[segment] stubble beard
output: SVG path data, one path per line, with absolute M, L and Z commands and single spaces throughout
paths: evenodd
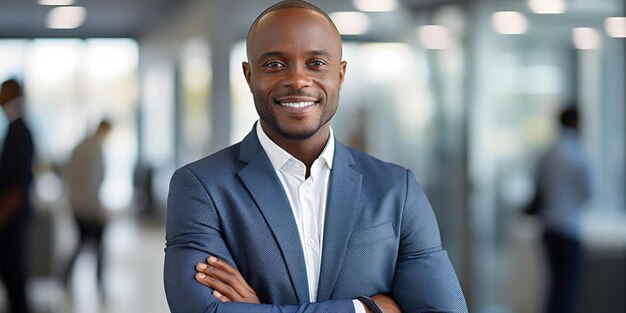
M 332 106 L 326 105 L 323 110 L 317 124 L 312 128 L 299 133 L 289 132 L 282 127 L 275 115 L 270 108 L 271 105 L 276 105 L 266 103 L 259 99 L 255 95 L 255 105 L 260 118 L 262 120 L 267 124 L 284 139 L 292 141 L 304 141 L 315 135 L 324 125 L 330 121 L 336 112 L 336 109 L 338 105 L 338 96 L 334 99 L 327 99 L 331 101 L 326 103 L 328 104 L 333 103 L 336 105 Z

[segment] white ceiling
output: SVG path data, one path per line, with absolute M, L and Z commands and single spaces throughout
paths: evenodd
M 138 38 L 152 27 L 197 1 L 212 1 L 210 0 L 76 0 L 76 4 L 87 8 L 87 18 L 84 24 L 76 29 L 47 29 L 45 25 L 46 14 L 52 7 L 38 5 L 36 0 L 0 0 L 0 38 L 61 38 L 76 37 L 80 38 L 95 37 L 127 37 Z M 544 24 L 548 27 L 561 26 L 583 26 L 594 22 L 599 25 L 608 12 L 623 11 L 623 0 L 568 0 L 569 6 L 567 14 L 559 16 L 549 16 L 529 15 L 530 23 L 538 26 Z M 431 8 L 450 3 L 470 3 L 478 0 L 400 0 L 402 10 L 387 16 L 377 15 L 378 21 L 374 18 L 374 29 L 380 33 L 392 33 L 398 28 L 404 27 L 402 17 L 411 19 L 412 13 L 418 14 Z M 237 16 L 236 20 L 245 21 L 247 25 L 241 25 L 241 29 L 247 30 L 248 23 L 263 9 L 277 0 L 211 0 L 215 1 L 223 1 L 229 5 L 236 6 Z M 309 0 L 328 12 L 338 11 L 355 10 L 351 0 Z M 525 0 L 479 0 L 487 4 L 495 10 L 527 10 Z M 543 31 L 543 27 L 538 28 Z
M 36 0 L 1 0 L 0 5 L 0 38 L 66 37 L 134 37 L 160 18 L 173 13 L 188 3 L 189 0 L 77 0 L 75 4 L 86 7 L 87 11 L 87 17 L 85 23 L 77 29 L 47 29 L 45 24 L 48 11 L 54 7 L 38 5 Z
M 76 29 L 47 29 L 45 25 L 46 14 L 52 7 L 39 5 L 36 0 L 0 0 L 0 38 L 59 38 L 76 37 L 80 38 L 93 37 L 139 37 L 153 25 L 182 9 L 194 1 L 211 1 L 209 0 L 77 0 L 74 5 L 84 6 L 87 10 L 87 18 L 84 24 Z M 264 8 L 277 1 L 269 0 L 220 0 L 239 7 L 240 14 L 255 16 Z M 355 10 L 351 0 L 310 0 L 315 4 L 327 11 Z M 459 2 L 463 0 L 401 0 L 403 10 L 420 9 L 437 4 L 442 4 L 452 2 Z

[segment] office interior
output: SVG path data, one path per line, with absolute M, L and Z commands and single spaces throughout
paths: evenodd
M 582 215 L 584 256 L 582 289 L 578 301 L 578 312 L 626 312 L 626 38 L 626 4 L 621 0 L 311 0 L 331 15 L 342 34 L 347 71 L 338 111 L 331 123 L 336 137 L 344 143 L 411 169 L 428 195 L 438 219 L 444 248 L 448 250 L 472 313 L 542 312 L 547 283 L 545 258 L 540 241 L 542 223 L 520 212 L 534 192 L 534 170 L 539 156 L 559 134 L 556 115 L 568 101 L 577 101 L 583 122 L 581 136 L 591 162 L 595 190 Z M 7 0 L 0 2 L 0 80 L 15 77 L 25 85 L 25 117 L 33 134 L 37 154 L 32 198 L 37 212 L 32 222 L 29 300 L 35 312 L 168 312 L 162 279 L 165 204 L 170 176 L 176 168 L 241 140 L 258 118 L 242 72 L 247 31 L 254 18 L 274 0 L 120 0 L 98 1 Z M 75 146 L 92 131 L 103 117 L 112 121 L 113 129 L 105 144 L 106 177 L 99 196 L 113 217 L 106 234 L 106 301 L 99 298 L 94 286 L 94 252 L 87 249 L 79 259 L 70 296 L 59 278 L 77 238 L 60 172 Z M 0 287 L 0 312 L 7 310 L 5 293 Z M 0 117 L 0 138 L 4 137 L 8 121 Z

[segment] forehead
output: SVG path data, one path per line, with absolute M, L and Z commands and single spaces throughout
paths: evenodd
M 306 9 L 294 8 L 274 11 L 267 14 L 260 19 L 256 28 L 251 34 L 247 46 L 249 56 L 264 53 L 268 51 L 282 51 L 299 48 L 306 48 L 316 50 L 325 50 L 330 53 L 339 55 L 341 50 L 341 41 L 339 35 L 327 19 L 321 14 L 312 10 Z

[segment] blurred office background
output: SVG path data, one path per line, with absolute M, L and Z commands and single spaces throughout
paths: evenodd
M 347 74 L 333 128 L 340 140 L 374 155 L 412 169 L 429 196 L 439 221 L 443 241 L 458 274 L 472 313 L 540 312 L 545 297 L 546 267 L 540 241 L 541 225 L 533 218 L 520 213 L 533 194 L 533 175 L 537 159 L 558 133 L 555 117 L 565 101 L 578 100 L 583 119 L 582 138 L 591 159 L 595 192 L 584 213 L 584 270 L 579 312 L 626 312 L 626 109 L 626 8 L 623 0 L 311 0 L 332 16 L 343 35 Z M 272 0 L 137 0 L 133 1 L 5 0 L 0 3 L 0 80 L 16 77 L 25 85 L 26 119 L 31 128 L 37 149 L 36 176 L 32 197 L 37 205 L 31 240 L 30 302 L 36 312 L 168 312 L 161 280 L 164 242 L 163 219 L 169 179 L 175 168 L 240 140 L 251 128 L 257 117 L 240 65 L 245 58 L 245 36 L 252 21 Z M 107 173 L 99 195 L 114 218 L 106 232 L 106 301 L 99 299 L 94 282 L 95 255 L 88 250 L 79 257 L 72 294 L 65 293 L 60 277 L 78 236 L 71 218 L 60 173 L 72 150 L 105 116 L 114 125 L 105 145 Z M 0 288 L 0 312 L 6 309 L 6 294 Z M 6 133 L 7 120 L 1 117 L 0 138 Z

